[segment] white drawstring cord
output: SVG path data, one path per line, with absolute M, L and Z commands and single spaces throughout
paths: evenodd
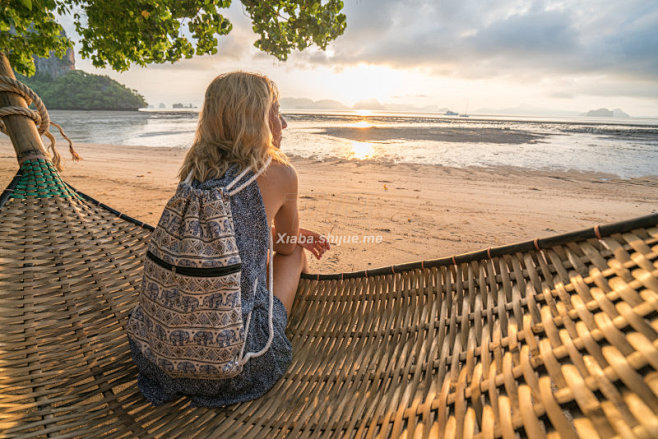
M 239 192 L 247 186 L 259 176 L 269 165 L 273 157 L 269 156 L 264 166 L 248 180 L 238 188 L 232 191 L 228 192 L 228 195 L 231 196 Z M 251 168 L 246 168 L 232 181 L 225 187 L 225 191 L 229 191 Z M 190 171 L 184 181 L 184 183 L 189 185 L 191 182 L 193 171 Z
M 269 234 L 270 237 L 269 241 L 270 245 L 269 252 L 269 320 L 269 335 L 268 340 L 264 348 L 257 352 L 249 352 L 242 357 L 239 364 L 244 365 L 249 359 L 259 357 L 268 351 L 272 344 L 274 335 L 273 322 L 273 277 L 273 240 L 271 230 Z M 251 318 L 251 311 L 247 318 L 245 333 L 245 345 L 246 345 L 248 330 Z M 255 286 L 255 290 L 256 292 L 257 281 L 256 279 Z M 243 352 L 244 350 L 244 344 L 243 346 Z
M 241 349 L 240 356 L 239 358 L 242 360 L 244 356 L 244 350 L 246 346 L 246 342 L 247 336 L 249 330 L 252 311 L 250 311 L 247 316 L 247 321 L 246 319 L 244 334 L 245 334 L 244 338 L 244 342 Z M 258 280 L 257 278 L 254 284 L 254 298 L 257 290 Z
M 244 183 L 237 188 L 227 193 L 230 197 L 239 192 L 247 186 L 252 182 L 268 167 L 271 162 L 272 158 L 269 156 L 264 166 Z M 228 190 L 240 179 L 245 175 L 249 168 L 247 168 L 237 177 L 228 185 L 226 186 L 226 190 Z
M 248 172 L 250 168 L 248 167 L 247 167 L 232 181 L 224 188 L 227 190 L 228 190 L 232 187 Z
M 272 344 L 274 336 L 273 321 L 273 259 L 274 255 L 272 234 L 268 223 L 269 247 L 268 251 L 269 257 L 269 335 L 268 340 L 264 348 L 257 352 L 250 352 L 244 353 L 251 321 L 251 314 L 253 310 L 249 312 L 245 323 L 244 342 L 240 355 L 240 365 L 244 365 L 249 359 L 261 356 L 269 350 Z M 231 191 L 228 191 L 249 171 L 250 167 L 244 170 L 232 181 L 224 188 L 229 196 L 233 196 L 242 190 L 250 184 L 270 165 L 272 158 L 269 156 L 264 166 L 244 183 Z M 254 283 L 254 301 L 256 297 L 258 282 L 258 278 Z

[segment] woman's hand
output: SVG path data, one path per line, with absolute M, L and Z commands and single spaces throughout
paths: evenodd
M 310 251 L 318 260 L 321 258 L 325 251 L 330 249 L 330 245 L 328 240 L 323 236 L 315 232 L 310 231 L 306 229 L 299 228 L 299 238 L 296 243 L 303 248 Z

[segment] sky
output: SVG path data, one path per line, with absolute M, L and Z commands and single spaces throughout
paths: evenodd
M 240 2 L 235 0 L 225 15 L 234 23 L 232 32 L 219 40 L 218 54 L 143 68 L 136 66 L 123 73 L 94 68 L 89 61 L 76 56 L 76 67 L 91 73 L 105 74 L 140 92 L 150 104 L 192 103 L 200 106 L 206 86 L 217 74 L 238 69 L 265 73 L 277 83 L 282 97 L 337 100 L 349 106 L 370 99 L 398 108 L 448 108 L 458 112 L 511 109 L 518 113 L 541 111 L 585 112 L 597 108 L 621 109 L 635 117 L 658 117 L 658 0 L 554 0 L 546 1 L 500 0 L 346 0 L 344 11 L 347 17 L 347 30 L 324 51 L 314 48 L 292 54 L 284 63 L 252 47 L 256 37 Z M 77 38 L 70 18 L 62 17 L 62 23 L 70 37 Z

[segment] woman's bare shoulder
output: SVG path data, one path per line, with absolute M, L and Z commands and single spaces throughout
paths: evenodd
M 294 186 L 296 189 L 297 183 L 297 173 L 295 169 L 292 165 L 287 165 L 283 163 L 273 160 L 266 170 L 263 174 L 264 180 L 273 185 L 287 187 L 289 188 Z

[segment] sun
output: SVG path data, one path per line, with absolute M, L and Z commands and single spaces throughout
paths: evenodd
M 371 116 L 372 115 L 372 111 L 371 110 L 363 109 L 358 109 L 360 110 L 355 110 L 356 115 L 363 117 Z

